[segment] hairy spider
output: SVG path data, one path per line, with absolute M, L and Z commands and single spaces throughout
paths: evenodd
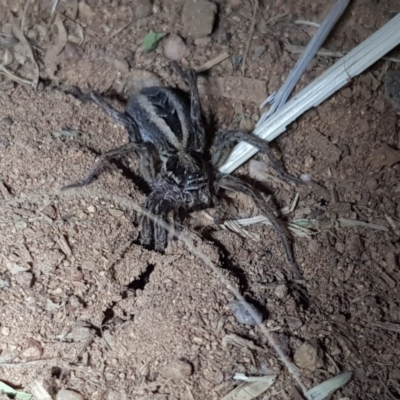
M 294 258 L 286 229 L 270 208 L 262 196 L 251 185 L 237 177 L 218 172 L 218 168 L 223 165 L 233 147 L 239 142 L 244 141 L 254 146 L 267 155 L 272 165 L 282 179 L 300 184 L 301 180 L 288 174 L 275 157 L 267 142 L 253 135 L 237 131 L 217 132 L 210 148 L 206 146 L 205 130 L 202 121 L 200 101 L 197 86 L 197 77 L 193 68 L 184 73 L 176 63 L 175 67 L 188 84 L 190 95 L 190 103 L 185 101 L 172 89 L 160 87 L 145 88 L 137 95 L 129 99 L 124 112 L 120 112 L 115 109 L 98 94 L 94 92 L 84 95 L 75 87 L 73 94 L 82 100 L 92 100 L 112 119 L 124 125 L 129 135 L 129 143 L 107 152 L 101 156 L 98 162 L 86 178 L 80 183 L 68 186 L 73 187 L 87 185 L 97 176 L 102 168 L 113 158 L 132 152 L 137 154 L 142 175 L 152 189 L 144 206 L 146 210 L 164 220 L 171 211 L 176 221 L 182 213 L 203 209 L 212 206 L 217 195 L 223 190 L 239 191 L 251 197 L 261 211 L 271 222 L 283 243 L 287 259 L 297 278 L 301 276 Z M 153 246 L 156 251 L 163 251 L 168 244 L 168 233 L 159 223 L 151 220 L 145 213 L 141 218 L 141 241 L 144 246 Z

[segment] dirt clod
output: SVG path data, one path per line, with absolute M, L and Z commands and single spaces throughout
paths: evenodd
M 182 361 L 177 361 L 165 367 L 160 370 L 160 375 L 164 378 L 174 380 L 185 379 L 191 376 L 193 368 L 192 367 L 188 362 Z
M 180 60 L 188 54 L 188 50 L 187 47 L 182 39 L 182 38 L 177 35 L 170 35 L 164 42 L 164 54 L 168 59 L 178 61 Z
M 24 288 L 27 289 L 31 287 L 33 282 L 33 274 L 30 272 L 25 272 L 21 271 L 23 272 L 18 272 L 15 276 L 15 278 L 19 285 Z
M 202 0 L 198 1 L 194 0 L 187 0 L 184 6 L 182 15 L 183 31 L 185 36 L 190 36 L 194 38 L 199 38 L 207 36 L 212 33 L 217 8 L 215 4 L 211 2 Z
M 134 0 L 133 3 L 133 8 L 135 19 L 139 19 L 144 18 L 150 15 L 152 11 L 153 5 L 152 6 L 153 1 L 151 0 Z
M 323 358 L 323 352 L 319 345 L 317 341 L 312 340 L 302 344 L 299 349 L 295 352 L 294 357 L 295 362 L 298 367 L 307 369 L 313 371 L 319 368 L 323 367 L 324 363 Z
M 79 393 L 72 390 L 70 390 L 62 389 L 57 393 L 56 400 L 84 400 L 84 397 Z

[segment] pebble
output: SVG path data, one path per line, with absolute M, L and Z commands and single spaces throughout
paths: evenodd
M 26 360 L 37 360 L 41 357 L 43 352 L 43 348 L 41 344 L 35 340 L 31 339 L 29 341 L 29 347 L 22 351 L 21 356 Z
M 188 55 L 188 50 L 186 45 L 180 36 L 172 34 L 164 41 L 164 53 L 165 57 L 171 60 L 178 61 L 182 59 L 184 57 Z
M 366 186 L 369 190 L 373 191 L 373 190 L 377 189 L 377 188 L 379 184 L 377 180 L 377 179 L 370 177 L 372 178 L 368 178 L 368 180 L 366 182 Z
M 345 98 L 351 98 L 352 96 L 352 90 L 350 88 L 346 88 L 342 90 L 341 95 Z
M 239 125 L 240 130 L 245 132 L 249 132 L 253 130 L 255 125 L 253 120 L 251 119 L 246 118 L 242 118 Z
M 301 319 L 296 317 L 290 316 L 286 316 L 288 317 L 285 317 L 286 322 L 291 329 L 291 330 L 295 330 L 300 329 L 303 325 L 303 323 Z
M 27 289 L 31 287 L 33 283 L 33 274 L 30 272 L 29 272 L 23 271 L 25 272 L 20 272 L 15 275 L 15 278 L 18 284 L 25 289 Z
M 135 19 L 139 19 L 144 18 L 148 16 L 152 13 L 153 5 L 152 6 L 152 1 L 148 0 L 134 0 L 133 3 L 133 8 Z
M 385 83 L 387 96 L 395 107 L 395 108 L 400 109 L 400 71 L 396 70 L 389 70 L 386 74 L 385 79 Z
M 84 400 L 84 397 L 79 393 L 71 390 L 67 390 L 63 389 L 57 393 L 56 400 Z
M 288 289 L 286 285 L 282 284 L 280 285 L 278 285 L 275 290 L 275 295 L 280 299 L 284 299 L 288 294 Z
M 124 214 L 125 213 L 121 210 L 119 210 L 112 208 L 111 208 L 108 210 L 111 216 L 112 215 L 114 217 L 122 217 Z
M 310 341 L 303 343 L 298 350 L 294 353 L 294 361 L 298 367 L 307 369 L 313 371 L 319 368 L 323 367 L 324 363 L 323 358 L 323 352 L 316 340 L 310 340 Z
M 165 367 L 160 370 L 160 373 L 163 378 L 174 380 L 180 379 L 184 379 L 190 377 L 192 374 L 193 370 L 192 366 L 188 362 L 182 361 L 177 361 Z
M 247 308 L 240 300 L 235 300 L 230 303 L 229 306 L 235 318 L 238 323 L 253 326 L 260 324 L 263 320 L 263 317 L 260 311 L 253 305 L 249 303 Z M 247 309 L 249 306 L 252 311 L 251 315 Z
M 266 49 L 266 47 L 264 46 L 255 46 L 253 50 L 255 59 L 260 59 L 263 54 L 265 53 Z
M 1 330 L 1 334 L 4 336 L 9 336 L 11 332 L 10 328 L 6 327 L 2 327 Z
M 212 32 L 217 11 L 217 6 L 212 2 L 200 0 L 201 1 L 190 0 L 186 0 L 183 9 L 182 20 L 184 36 L 189 36 L 195 38 L 199 38 L 207 36 L 212 33 Z
M 212 38 L 208 36 L 208 37 L 199 38 L 195 39 L 194 44 L 199 47 L 205 47 L 212 42 Z
M 239 66 L 241 65 L 243 61 L 243 57 L 240 55 L 236 55 L 232 57 L 232 61 L 234 65 Z
M 1 120 L 2 123 L 5 127 L 9 127 L 13 124 L 13 120 L 9 117 L 5 117 Z
M 95 270 L 96 266 L 95 262 L 90 260 L 84 260 L 82 263 L 82 269 L 86 270 L 91 271 Z

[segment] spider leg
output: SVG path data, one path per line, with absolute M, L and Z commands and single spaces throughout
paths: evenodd
M 181 211 L 178 207 L 174 207 L 173 212 L 173 220 L 174 230 L 173 239 L 175 240 L 179 239 L 179 237 L 182 231 L 182 218 Z
M 146 149 L 147 145 L 130 142 L 126 144 L 118 147 L 107 152 L 102 155 L 96 164 L 89 173 L 84 180 L 78 183 L 72 184 L 64 187 L 62 190 L 85 186 L 89 184 L 99 175 L 101 171 L 112 159 L 129 153 L 133 151 L 141 150 Z
M 197 85 L 197 72 L 193 69 L 189 69 L 185 73 L 177 62 L 173 62 L 172 64 L 179 74 L 189 85 L 191 107 L 190 105 L 190 114 L 192 125 L 195 131 L 197 141 L 196 146 L 199 151 L 203 150 L 205 145 L 205 132 L 204 125 L 202 119 L 201 105 L 200 98 Z
M 305 184 L 302 180 L 289 174 L 275 156 L 270 147 L 268 142 L 252 134 L 247 134 L 240 131 L 221 131 L 216 134 L 211 151 L 212 157 L 212 162 L 217 168 L 223 165 L 227 159 L 231 151 L 236 144 L 240 142 L 246 142 L 258 148 L 262 153 L 266 154 L 272 166 L 283 180 L 293 182 L 297 184 Z
M 167 210 L 166 206 L 162 201 L 156 209 L 154 213 L 158 216 L 157 221 L 154 221 L 154 247 L 156 251 L 160 252 L 164 251 L 168 244 L 168 232 L 162 224 L 158 223 L 159 220 L 166 222 L 166 218 L 168 213 L 168 208 Z
M 68 92 L 76 98 L 83 102 L 91 101 L 95 102 L 98 107 L 104 112 L 113 120 L 124 125 L 128 132 L 131 141 L 136 142 L 140 142 L 141 140 L 140 134 L 135 121 L 124 112 L 120 112 L 113 107 L 98 93 L 93 91 L 86 94 L 82 93 L 78 87 L 72 87 Z
M 158 221 L 165 221 L 169 210 L 168 204 L 162 200 L 164 198 L 160 196 L 160 192 L 153 191 L 148 197 L 144 207 L 144 212 L 141 219 L 141 243 L 145 246 L 150 246 L 154 242 L 154 249 L 157 251 L 162 251 L 166 248 L 168 241 L 168 233 L 162 224 L 158 223 Z
M 274 214 L 264 199 L 251 185 L 236 177 L 228 175 L 222 175 L 217 175 L 215 183 L 216 191 L 221 188 L 233 191 L 239 191 L 251 197 L 262 212 L 270 221 L 280 238 L 285 250 L 287 260 L 291 267 L 296 277 L 297 278 L 301 279 L 302 277 L 295 260 L 287 231 L 279 219 Z

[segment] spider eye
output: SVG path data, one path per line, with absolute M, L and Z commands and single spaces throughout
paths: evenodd
M 186 176 L 187 180 L 194 180 L 200 177 L 202 175 L 199 173 L 191 173 L 193 174 L 189 174 Z

